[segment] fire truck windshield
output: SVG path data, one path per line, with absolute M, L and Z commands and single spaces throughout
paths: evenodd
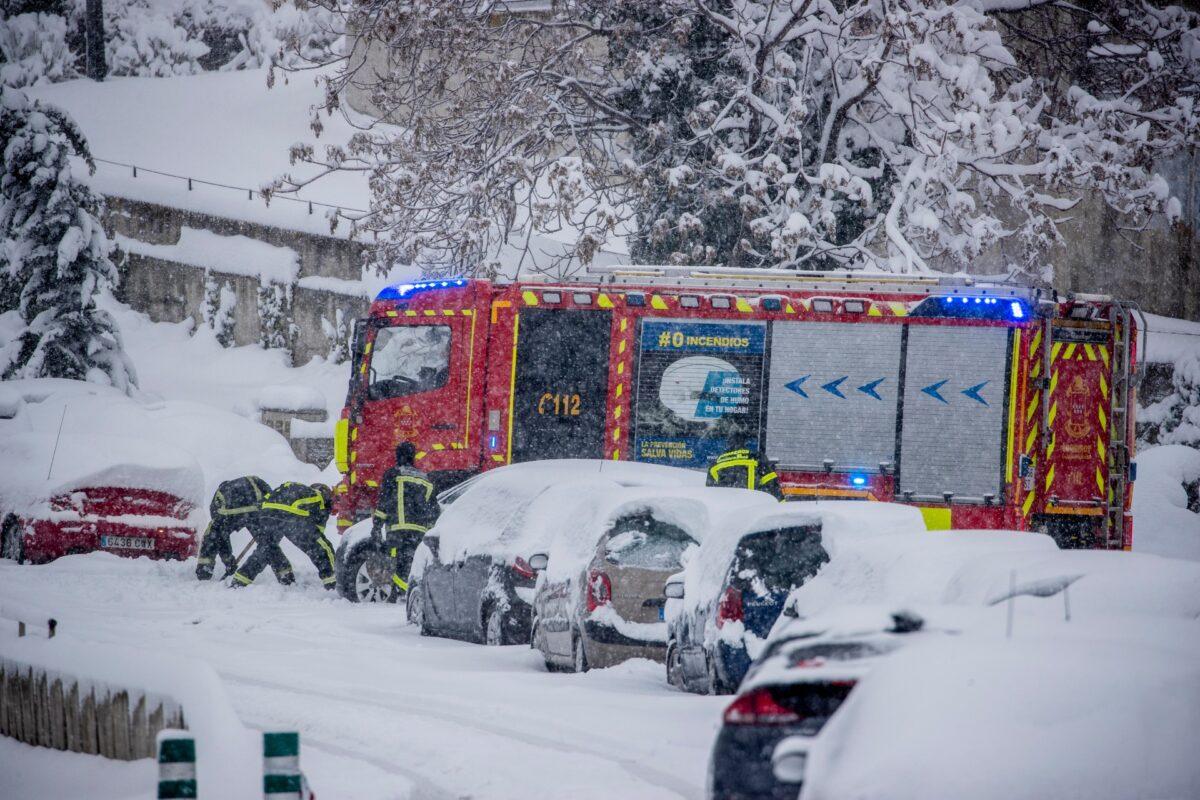
M 443 325 L 421 325 L 383 328 L 377 332 L 370 359 L 368 398 L 373 401 L 430 391 L 444 386 L 448 378 L 451 336 L 451 327 Z

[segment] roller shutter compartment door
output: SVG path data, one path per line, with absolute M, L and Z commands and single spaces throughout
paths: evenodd
M 982 501 L 987 494 L 1002 498 L 1003 482 L 1004 424 L 1008 391 L 1010 332 L 1009 328 L 909 325 L 906 355 L 899 480 L 900 492 L 911 492 L 916 499 L 942 498 L 949 491 L 959 500 Z
M 826 460 L 833 461 L 834 468 L 877 471 L 881 463 L 895 462 L 897 408 L 902 330 L 901 325 L 793 322 L 773 324 L 771 344 L 766 453 L 782 466 L 800 469 L 820 469 Z

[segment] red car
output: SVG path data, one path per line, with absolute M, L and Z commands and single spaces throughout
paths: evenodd
M 7 437 L 0 446 L 0 556 L 20 562 L 43 563 L 65 555 L 103 550 L 130 557 L 142 556 L 181 560 L 194 555 L 197 545 L 198 509 L 204 489 L 202 471 L 189 454 L 140 439 L 97 435 L 73 436 L 56 446 L 55 437 L 34 432 Z

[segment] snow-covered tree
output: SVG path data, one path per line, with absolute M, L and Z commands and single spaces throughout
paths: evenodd
M 1139 444 L 1146 445 L 1182 444 L 1200 449 L 1200 354 L 1193 353 L 1180 359 L 1175 363 L 1172 378 L 1172 392 L 1156 403 L 1141 409 L 1138 414 Z
M 112 246 L 100 223 L 101 199 L 72 172 L 71 158 L 79 157 L 93 167 L 86 141 L 73 121 L 62 110 L 31 100 L 18 90 L 2 88 L 0 92 L 0 141 L 3 145 L 0 179 L 0 270 L 21 286 L 18 310 L 25 329 L 0 351 L 0 374 L 3 378 L 58 377 L 105 382 L 127 391 L 137 382 L 131 362 L 124 353 L 116 321 L 96 305 L 97 294 L 117 283 L 117 271 L 110 257 Z
M 68 79 L 76 76 L 75 55 L 68 46 L 66 21 L 64 17 L 52 14 L 31 12 L 8 17 L 0 27 L 0 53 L 4 63 L 0 63 L 0 85 L 17 88 Z
M 1200 139 L 1195 97 L 1200 85 L 1200 26 L 1196 13 L 1135 0 L 1100 0 L 1084 4 L 1047 0 L 588 0 L 533 8 L 490 0 L 327 2 L 346 30 L 361 36 L 328 79 L 326 110 L 335 112 L 346 89 L 364 92 L 392 126 L 365 131 L 344 148 L 296 148 L 293 157 L 332 169 L 368 171 L 375 195 L 371 213 L 349 219 L 380 238 L 380 262 L 418 258 L 458 265 L 476 264 L 503 242 L 518 244 L 532 233 L 575 232 L 573 258 L 584 262 L 609 235 L 632 226 L 635 255 L 653 260 L 812 268 L 880 268 L 903 272 L 961 268 L 989 256 L 989 266 L 1041 276 L 1045 254 L 1059 239 L 1058 226 L 1087 195 L 1097 195 L 1137 227 L 1155 213 L 1179 211 L 1153 163 Z

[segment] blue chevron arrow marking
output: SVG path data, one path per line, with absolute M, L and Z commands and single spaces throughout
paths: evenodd
M 920 391 L 945 404 L 949 402 L 939 393 L 941 388 L 948 380 L 943 380 L 924 387 Z
M 877 400 L 883 400 L 877 391 L 877 387 L 886 379 L 880 378 L 857 388 L 857 391 L 861 392 L 870 396 Z
M 786 384 L 784 387 L 807 399 L 809 397 L 802 387 L 802 384 L 812 375 L 805 375 Z
M 839 378 L 822 385 L 821 388 L 826 391 L 842 399 L 846 399 L 842 393 L 839 388 L 842 383 L 847 380 L 848 376 L 843 376 Z
M 981 396 L 980 391 L 991 381 L 985 381 L 960 392 L 964 395 L 986 406 L 989 405 L 986 399 Z

